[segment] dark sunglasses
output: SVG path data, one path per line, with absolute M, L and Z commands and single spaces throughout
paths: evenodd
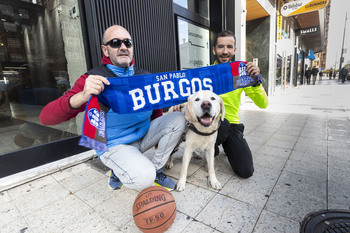
M 104 44 L 105 46 L 110 45 L 110 47 L 115 48 L 120 48 L 122 44 L 123 43 L 126 47 L 127 48 L 131 48 L 133 44 L 132 43 L 131 39 L 125 39 L 123 40 L 115 38 L 116 39 L 113 39 Z

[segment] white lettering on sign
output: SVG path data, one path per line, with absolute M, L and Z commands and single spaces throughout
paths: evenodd
M 311 27 L 313 28 L 301 29 L 300 33 L 303 34 L 308 34 L 318 32 L 318 27 Z
M 187 97 L 196 92 L 200 90 L 208 90 L 213 91 L 212 80 L 208 78 L 203 78 L 202 80 L 198 78 L 194 78 L 190 80 L 185 78 L 174 82 L 170 80 L 164 81 L 150 85 L 146 85 L 143 89 L 137 88 L 129 91 L 129 95 L 131 95 L 133 102 L 133 111 L 138 110 L 144 107 L 148 103 L 155 104 L 160 102 L 162 97 L 166 101 L 167 101 L 181 97 Z M 160 76 L 156 80 L 164 79 L 166 76 Z M 168 78 L 171 76 L 174 77 L 173 75 L 169 75 Z M 175 92 L 179 89 L 179 93 Z M 146 92 L 147 94 L 143 93 Z

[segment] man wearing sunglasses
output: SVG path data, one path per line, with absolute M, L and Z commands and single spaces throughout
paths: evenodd
M 109 186 L 113 189 L 119 189 L 124 185 L 129 188 L 137 190 L 142 190 L 153 185 L 163 186 L 169 190 L 175 189 L 176 183 L 161 171 L 166 162 L 170 154 L 180 139 L 185 128 L 185 120 L 183 114 L 179 113 L 173 113 L 162 116 L 162 111 L 158 110 L 126 114 L 117 114 L 110 109 L 106 114 L 106 130 L 108 151 L 105 152 L 97 151 L 98 156 L 104 164 L 111 169 L 109 180 Z M 87 103 L 92 95 L 98 95 L 103 91 L 105 86 L 110 84 L 107 77 L 123 77 L 149 73 L 134 66 L 133 51 L 133 42 L 129 33 L 126 29 L 118 25 L 115 25 L 108 28 L 103 35 L 103 44 L 101 48 L 103 52 L 102 65 L 90 70 L 79 78 L 71 89 L 58 99 L 46 105 L 40 115 L 41 122 L 46 125 L 54 125 L 70 119 L 74 117 L 79 113 L 84 111 Z M 144 152 L 157 145 L 153 156 L 149 159 L 143 155 Z

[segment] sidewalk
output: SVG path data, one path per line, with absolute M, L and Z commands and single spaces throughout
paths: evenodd
M 305 216 L 313 211 L 328 209 L 350 209 L 350 81 L 342 85 L 336 80 L 321 80 L 316 85 L 288 88 L 283 92 L 278 86 L 274 95 L 270 97 L 270 105 L 266 110 L 260 110 L 247 98 L 241 109 L 241 121 L 246 125 L 245 134 L 254 156 L 255 172 L 250 179 L 240 179 L 232 171 L 224 154 L 220 154 L 216 163 L 218 180 L 223 184 L 223 189 L 218 192 L 208 187 L 208 182 L 205 161 L 192 158 L 185 192 L 173 191 L 177 206 L 177 213 L 175 221 L 168 232 L 192 232 L 291 233 L 299 232 L 300 224 Z M 23 232 L 27 233 L 60 232 L 139 232 L 132 219 L 132 204 L 138 192 L 125 188 L 115 191 L 110 190 L 107 185 L 108 171 L 96 160 L 91 160 L 0 193 L 0 232 Z M 174 162 L 174 168 L 164 171 L 171 177 L 178 179 L 181 163 L 182 145 Z

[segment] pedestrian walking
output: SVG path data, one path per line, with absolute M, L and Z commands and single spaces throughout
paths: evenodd
M 348 72 L 348 68 L 347 70 L 344 66 L 339 72 L 339 75 L 342 81 L 342 83 L 346 83 L 345 82 Z
M 318 67 L 317 69 L 315 65 L 312 70 L 312 84 L 315 85 L 316 80 L 318 72 L 319 72 Z
M 319 73 L 319 79 L 322 80 L 323 74 L 323 73 L 322 69 Z
M 310 85 L 310 81 L 312 73 L 311 67 L 310 67 L 306 70 L 305 74 L 306 80 L 307 81 L 307 85 Z

